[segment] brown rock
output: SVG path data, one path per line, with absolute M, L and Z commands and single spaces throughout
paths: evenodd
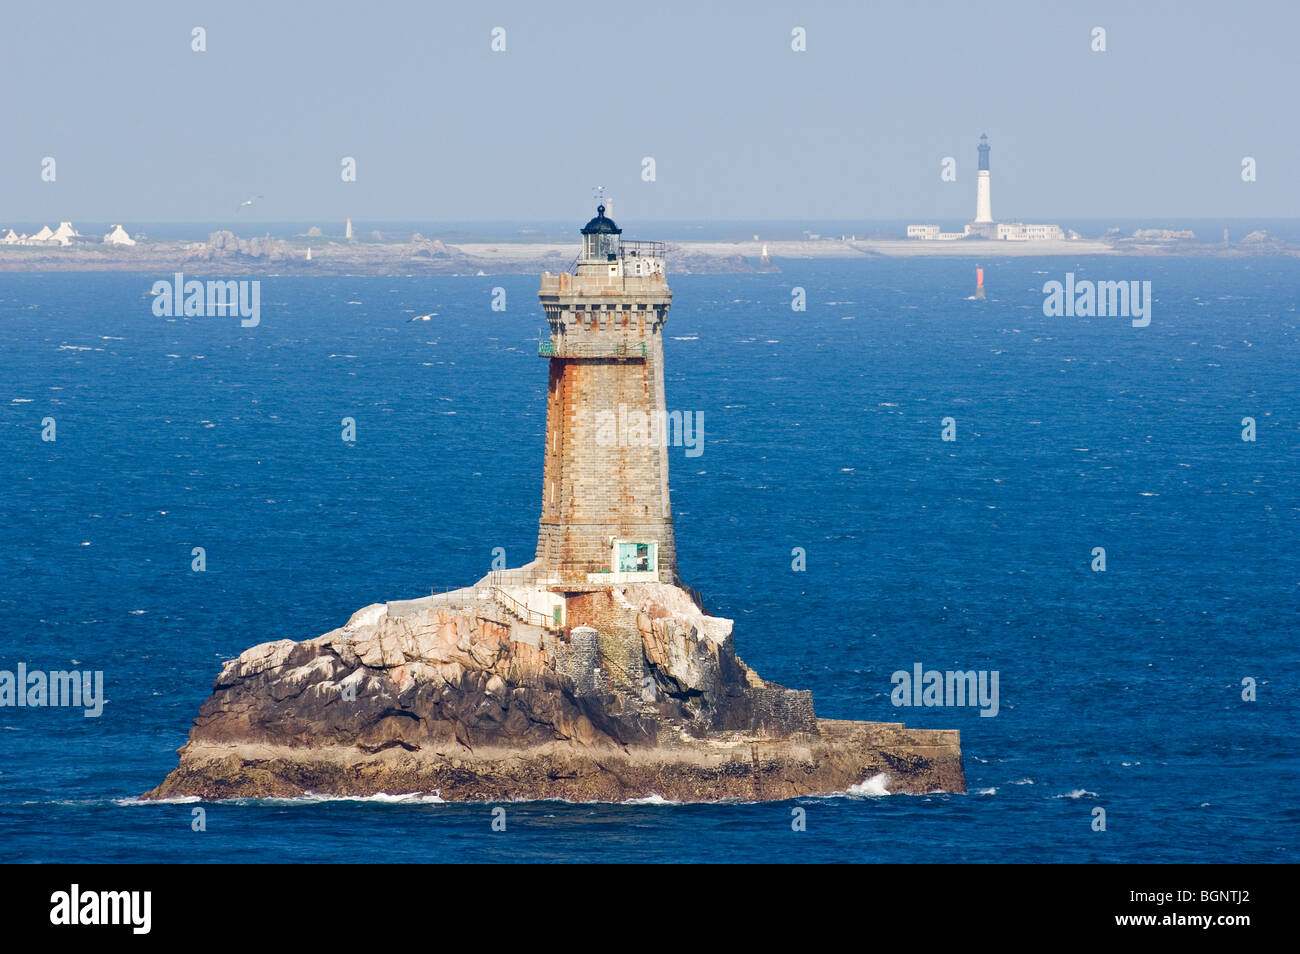
M 433 792 L 450 799 L 515 798 L 629 799 L 656 795 L 673 799 L 768 798 L 841 791 L 883 774 L 891 791 L 964 791 L 958 733 L 909 731 L 898 724 L 818 720 L 813 713 L 811 695 L 765 682 L 735 655 L 731 621 L 705 615 L 683 590 L 654 582 L 583 595 L 599 627 L 556 632 L 508 620 L 497 603 L 472 591 L 412 604 L 393 616 L 383 603 L 364 608 L 338 630 L 304 642 L 282 640 L 255 646 L 225 664 L 196 719 L 178 766 L 148 797 L 225 797 Z

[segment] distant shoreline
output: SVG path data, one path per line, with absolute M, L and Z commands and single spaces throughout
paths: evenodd
M 88 243 L 68 247 L 0 246 L 0 273 L 82 272 L 191 272 L 196 274 L 393 275 L 429 274 L 450 275 L 532 274 L 567 270 L 576 258 L 578 243 L 512 242 L 449 244 L 416 236 L 410 242 L 349 241 L 320 237 L 238 239 L 229 232 L 210 242 L 180 241 L 142 242 L 131 248 Z M 1273 239 L 1229 245 L 1185 240 L 1159 241 L 1108 238 L 1031 241 L 871 239 L 715 242 L 691 241 L 668 243 L 668 270 L 679 274 L 781 271 L 780 261 L 898 258 L 960 258 L 993 260 L 998 258 L 1099 256 L 1240 258 L 1269 257 L 1300 257 L 1300 247 Z

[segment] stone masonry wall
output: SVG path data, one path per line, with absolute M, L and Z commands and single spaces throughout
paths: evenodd
M 598 296 L 586 294 L 580 276 L 570 294 L 553 297 L 542 294 L 556 356 L 550 359 L 543 493 L 537 557 L 555 575 L 576 581 L 611 567 L 610 537 L 658 543 L 659 579 L 668 583 L 676 579 L 676 556 L 668 488 L 668 454 L 662 440 L 646 441 L 634 428 L 638 414 L 655 421 L 665 409 L 661 330 L 671 296 L 665 283 L 632 296 L 619 295 L 616 288 L 600 285 Z M 569 353 L 610 357 L 563 357 Z

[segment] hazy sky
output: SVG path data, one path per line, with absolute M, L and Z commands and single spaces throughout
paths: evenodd
M 1300 126 L 1295 98 L 1300 2 L 743 2 L 442 3 L 438 2 L 96 2 L 6 3 L 0 37 L 5 88 L 0 131 L 0 227 L 18 221 L 195 221 L 231 219 L 241 199 L 265 196 L 239 215 L 252 220 L 583 220 L 595 184 L 606 185 L 624 219 L 890 219 L 964 221 L 974 216 L 975 143 L 983 131 L 991 138 L 994 218 L 1042 221 L 1085 217 L 1300 216 Z M 957 158 L 957 182 L 939 181 L 944 156 Z M 1258 182 L 1241 181 L 1242 157 L 1256 158 Z M 1107 53 L 1090 51 L 1095 26 L 1107 30 Z M 206 28 L 207 52 L 190 50 L 194 26 Z M 340 181 L 344 156 L 356 159 L 357 181 Z M 790 49 L 794 27 L 806 28 L 807 52 Z M 56 158 L 56 182 L 40 181 L 45 156 Z M 505 28 L 506 52 L 491 51 L 493 27 Z M 641 181 L 645 156 L 655 158 L 656 182 Z

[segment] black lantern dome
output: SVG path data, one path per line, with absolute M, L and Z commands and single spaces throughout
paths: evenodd
M 592 218 L 581 231 L 583 238 L 583 259 L 590 261 L 613 261 L 617 259 L 620 230 L 612 220 L 605 216 L 605 205 L 598 205 L 596 217 Z

